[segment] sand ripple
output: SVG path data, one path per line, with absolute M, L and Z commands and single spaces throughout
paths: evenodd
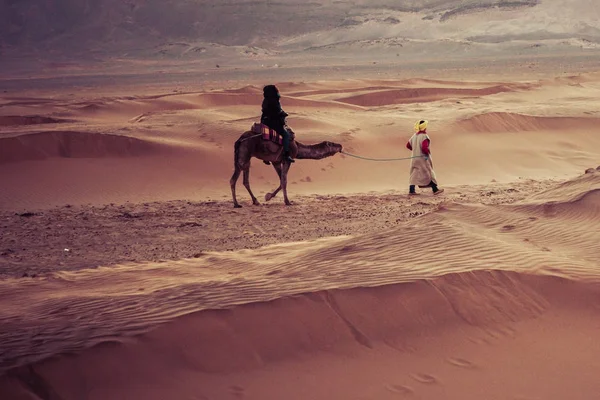
M 585 174 L 568 185 L 571 197 L 564 195 L 564 201 L 544 201 L 543 196 L 511 205 L 479 205 L 447 204 L 438 212 L 426 215 L 381 233 L 275 245 L 255 250 L 207 253 L 199 258 L 169 262 L 114 266 L 74 272 L 58 272 L 44 278 L 28 279 L 9 279 L 0 281 L 0 299 L 3 305 L 0 315 L 1 368 L 5 369 L 116 338 L 145 332 L 155 326 L 200 310 L 229 308 L 238 305 L 263 302 L 300 294 L 364 287 L 375 287 L 414 282 L 429 283 L 453 306 L 453 313 L 472 325 L 542 312 L 548 301 L 540 292 L 522 284 L 521 274 L 548 275 L 588 282 L 600 282 L 598 267 L 600 257 L 595 251 L 598 239 L 600 172 Z M 481 309 L 474 308 L 472 303 L 481 304 Z

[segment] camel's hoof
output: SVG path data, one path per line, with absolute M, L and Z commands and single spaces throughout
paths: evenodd
M 270 201 L 273 197 L 274 196 L 270 193 L 267 193 L 265 196 L 265 201 Z
M 294 204 L 290 202 L 285 202 L 285 205 L 287 206 L 291 206 Z
M 234 208 L 242 208 L 242 206 L 238 204 L 234 204 Z
M 261 204 L 257 201 L 256 201 L 252 203 L 254 204 L 252 205 L 256 206 L 260 206 Z

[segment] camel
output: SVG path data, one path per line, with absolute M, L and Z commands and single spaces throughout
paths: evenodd
M 249 183 L 249 175 L 251 160 L 252 157 L 262 160 L 267 164 L 272 164 L 280 180 L 280 186 L 272 192 L 265 194 L 265 201 L 270 201 L 281 189 L 283 192 L 285 205 L 291 205 L 287 193 L 287 176 L 291 163 L 283 160 L 283 146 L 268 140 L 263 140 L 262 135 L 251 131 L 245 131 L 235 143 L 234 148 L 234 165 L 235 169 L 230 182 L 233 200 L 235 209 L 243 207 L 238 202 L 236 196 L 236 183 L 242 170 L 243 172 L 243 183 L 250 195 L 254 205 L 260 205 L 257 199 L 252 192 Z M 290 152 L 293 159 L 320 159 L 332 156 L 342 151 L 342 145 L 327 141 L 311 145 L 305 145 L 294 140 L 293 131 L 292 134 Z

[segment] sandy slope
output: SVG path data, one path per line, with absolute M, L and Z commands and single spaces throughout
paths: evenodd
M 460 186 L 454 187 L 443 197 L 428 195 L 410 198 L 403 192 L 394 191 L 356 195 L 313 195 L 296 197 L 296 206 L 287 208 L 276 202 L 257 208 L 232 209 L 230 200 L 203 202 L 177 201 L 136 204 L 92 206 L 69 206 L 33 212 L 0 212 L 4 229 L 11 234 L 0 236 L 0 277 L 35 276 L 58 270 L 70 270 L 122 263 L 133 263 L 197 257 L 207 251 L 235 250 L 260 247 L 272 244 L 379 231 L 395 227 L 400 223 L 437 209 L 443 202 L 456 201 L 463 203 L 504 204 L 520 200 L 556 184 L 553 180 L 539 181 L 523 180 L 515 183 Z M 323 224 L 323 221 L 335 221 L 335 224 Z
M 596 378 L 600 350 L 594 338 L 600 323 L 598 316 L 600 301 L 597 244 L 598 239 L 600 170 L 591 169 L 585 174 L 512 204 L 471 204 L 449 203 L 432 212 L 382 232 L 285 244 L 227 253 L 210 252 L 195 259 L 53 273 L 42 278 L 0 280 L 2 299 L 2 368 L 21 365 L 70 351 L 76 356 L 60 356 L 12 372 L 1 381 L 0 390 L 13 398 L 159 398 L 170 397 L 275 399 L 280 398 L 395 398 L 406 395 L 428 398 L 564 398 L 591 399 L 600 388 Z
M 274 399 L 429 399 L 594 400 L 600 392 L 600 272 L 600 166 L 600 137 L 599 8 L 593 0 L 367 0 L 312 3 L 204 0 L 126 1 L 30 1 L 0 3 L 0 400 L 141 399 Z M 280 196 L 266 203 L 263 196 L 278 185 L 274 170 L 258 161 L 253 162 L 250 185 L 264 204 L 255 208 L 239 181 L 238 197 L 245 208 L 233 209 L 229 191 L 234 141 L 259 118 L 262 85 L 277 83 L 291 124 L 303 144 L 328 140 L 342 144 L 346 153 L 375 158 L 407 157 L 406 143 L 416 119 L 429 118 L 434 162 L 444 194 L 407 197 L 408 161 L 370 162 L 342 154 L 318 161 L 301 159 L 291 168 L 289 190 L 294 207 L 284 207 Z
M 260 86 L 249 86 L 234 90 L 219 90 L 180 94 L 73 98 L 59 93 L 51 98 L 4 96 L 0 110 L 0 181 L 5 189 L 0 195 L 0 208 L 21 210 L 46 208 L 58 205 L 99 204 L 185 199 L 196 200 L 227 197 L 227 183 L 232 170 L 232 143 L 259 118 Z M 599 136 L 590 134 L 597 124 L 598 75 L 590 74 L 585 76 L 517 83 L 422 80 L 417 79 L 372 81 L 358 80 L 281 84 L 284 108 L 290 113 L 289 121 L 304 144 L 327 140 L 341 143 L 348 152 L 370 157 L 400 157 L 408 155 L 403 145 L 411 134 L 414 118 L 430 118 L 436 169 L 443 184 L 489 183 L 492 179 L 507 182 L 521 178 L 570 177 L 598 160 Z M 302 160 L 290 172 L 291 192 L 295 194 L 368 192 L 404 188 L 408 172 L 407 161 L 392 163 L 365 162 L 341 155 L 318 161 Z M 252 187 L 262 193 L 276 186 L 276 175 L 271 168 L 255 162 L 251 176 Z
M 12 399 L 194 398 L 199 399 L 390 399 L 394 398 L 589 399 L 600 390 L 596 379 L 600 349 L 594 339 L 599 328 L 598 239 L 600 171 L 586 168 L 599 163 L 600 136 L 596 135 L 600 77 L 593 73 L 549 79 L 369 79 L 282 81 L 283 104 L 301 142 L 336 141 L 348 152 L 370 157 L 407 157 L 404 147 L 416 118 L 429 118 L 434 160 L 441 184 L 449 190 L 442 196 L 406 197 L 408 164 L 363 161 L 343 154 L 317 161 L 300 159 L 291 169 L 289 191 L 295 206 L 286 209 L 279 197 L 260 207 L 252 207 L 242 186 L 237 186 L 243 209 L 232 209 L 228 183 L 232 168 L 232 143 L 258 118 L 262 81 L 220 89 L 165 93 L 125 88 L 73 91 L 6 93 L 0 99 L 0 360 L 0 397 Z M 277 185 L 273 169 L 254 161 L 250 183 L 260 198 Z

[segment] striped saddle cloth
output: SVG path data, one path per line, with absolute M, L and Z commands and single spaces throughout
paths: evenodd
M 283 144 L 283 139 L 281 135 L 276 132 L 276 131 L 261 123 L 254 123 L 252 126 L 251 131 L 258 134 L 262 135 L 263 140 L 268 140 L 281 145 Z

